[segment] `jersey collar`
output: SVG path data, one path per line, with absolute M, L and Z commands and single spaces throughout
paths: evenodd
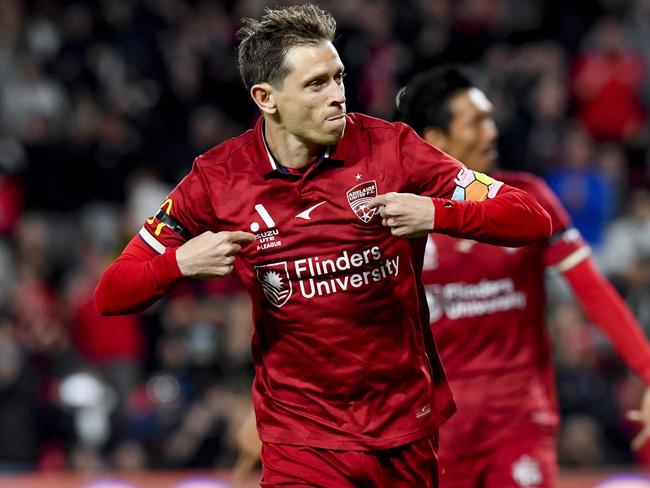
M 290 175 L 286 168 L 276 161 L 270 151 L 266 143 L 263 130 L 264 124 L 264 120 L 261 116 L 257 121 L 254 130 L 255 146 L 256 144 L 258 157 L 256 159 L 257 164 L 262 173 L 266 176 L 281 175 Z M 345 141 L 346 139 L 345 134 L 341 141 L 335 146 L 327 146 L 324 153 L 314 164 L 314 168 L 323 164 L 338 164 L 343 163 L 345 152 Z

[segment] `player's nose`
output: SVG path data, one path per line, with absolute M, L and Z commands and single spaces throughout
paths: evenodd
M 336 82 L 331 84 L 330 92 L 331 102 L 333 104 L 341 105 L 345 104 L 346 100 L 345 92 L 345 88 L 342 82 L 337 84 Z
M 492 118 L 487 118 L 484 122 L 484 132 L 485 138 L 487 142 L 492 143 L 496 142 L 498 135 L 498 129 L 495 122 Z

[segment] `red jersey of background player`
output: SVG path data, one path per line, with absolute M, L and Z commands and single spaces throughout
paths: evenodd
M 255 129 L 220 145 L 196 160 L 192 172 L 182 181 L 105 274 L 96 291 L 97 306 L 105 313 L 119 313 L 140 308 L 163 295 L 182 277 L 172 251 L 190 237 L 208 230 L 252 230 L 258 240 L 241 251 L 235 267 L 252 296 L 254 325 L 253 354 L 256 370 L 253 394 L 261 440 L 265 442 L 308 445 L 332 449 L 376 449 L 402 445 L 430 435 L 453 411 L 453 404 L 435 351 L 424 348 L 417 299 L 418 277 L 413 269 L 410 241 L 390 235 L 379 214 L 365 206 L 374 195 L 387 192 L 407 192 L 434 197 L 436 231 L 487 239 L 503 244 L 532 242 L 551 233 L 547 215 L 529 195 L 494 181 L 479 196 L 483 202 L 450 200 L 456 190 L 474 177 L 474 173 L 418 137 L 410 128 L 357 114 L 348 115 L 345 133 L 340 143 L 299 173 L 277 165 L 265 146 L 261 118 Z
M 522 248 L 499 247 L 433 234 L 429 238 L 425 255 L 423 277 L 429 304 L 431 325 L 445 369 L 461 413 L 441 431 L 442 448 L 456 452 L 488 450 L 503 441 L 500 434 L 512 436 L 512 427 L 519 421 L 532 421 L 552 431 L 556 426 L 558 418 L 552 374 L 551 357 L 544 324 L 544 272 L 550 270 L 568 274 L 579 297 L 588 311 L 600 306 L 600 314 L 610 314 L 605 300 L 591 300 L 581 291 L 590 286 L 596 291 L 603 283 L 589 269 L 588 258 L 590 251 L 559 202 L 542 180 L 524 173 L 494 171 L 492 176 L 508 184 L 521 188 L 534 195 L 551 216 L 554 234 L 550 240 Z M 620 322 L 603 327 L 627 361 L 647 381 L 650 375 L 647 350 L 643 340 L 635 343 L 636 335 L 627 330 L 615 331 Z M 586 278 L 576 280 L 580 274 Z

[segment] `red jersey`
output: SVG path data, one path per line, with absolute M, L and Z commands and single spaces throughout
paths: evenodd
M 544 275 L 547 270 L 565 273 L 589 313 L 596 307 L 607 313 L 611 328 L 622 328 L 613 340 L 630 365 L 646 379 L 650 362 L 647 344 L 633 319 L 628 316 L 613 291 L 583 262 L 588 261 L 590 250 L 576 229 L 572 228 L 568 215 L 546 184 L 540 179 L 527 174 L 498 171 L 493 175 L 504 183 L 524 189 L 535 197 L 551 216 L 553 234 L 550 240 L 519 248 L 501 247 L 435 234 L 430 234 L 425 254 L 423 275 L 433 333 L 460 412 L 441 432 L 441 448 L 451 452 L 483 449 L 500 443 L 499 432 L 508 434 L 518 420 L 531 422 L 554 429 L 558 419 L 549 346 L 544 321 L 545 298 Z M 599 298 L 590 299 L 584 290 L 599 290 Z M 581 276 L 587 285 L 576 285 L 571 273 Z M 627 334 L 633 341 L 624 339 Z
M 466 188 L 470 197 L 481 190 L 469 182 L 481 178 L 418 137 L 410 128 L 357 114 L 348 115 L 344 139 L 303 171 L 289 171 L 276 163 L 265 146 L 261 118 L 256 128 L 209 151 L 195 161 L 192 171 L 163 202 L 162 211 L 183 225 L 165 224 L 158 218 L 149 218 L 139 237 L 161 255 L 145 263 L 136 263 L 142 244 L 134 241 L 106 273 L 96 292 L 97 305 L 106 313 L 122 312 L 146 304 L 162 295 L 181 277 L 171 251 L 191 236 L 207 231 L 248 230 L 256 234 L 257 242 L 243 248 L 236 261 L 236 270 L 251 295 L 255 328 L 252 344 L 256 374 L 252 393 L 261 437 L 264 442 L 308 445 L 331 449 L 384 449 L 407 443 L 431 434 L 455 409 L 435 349 L 423 339 L 424 323 L 418 310 L 418 274 L 411 263 L 417 260 L 410 241 L 392 236 L 376 210 L 365 207 L 373 196 L 392 191 L 432 196 L 436 210 L 435 226 L 439 231 L 521 243 L 547 236 L 550 230 L 545 212 L 528 195 L 485 177 L 484 202 L 462 201 Z M 502 225 L 515 219 L 516 226 Z
M 464 239 L 458 239 L 431 233 L 425 254 L 423 279 L 427 293 L 433 330 L 448 375 L 452 377 L 513 371 L 536 366 L 548 360 L 548 346 L 543 334 L 543 308 L 545 304 L 544 275 L 546 267 L 558 263 L 548 263 L 545 258 L 549 242 L 543 242 L 520 248 L 500 247 Z M 554 236 L 560 236 L 570 228 L 569 217 L 545 184 L 539 179 L 520 173 L 496 172 L 495 177 L 511 185 L 524 188 L 538 200 L 551 216 Z M 577 231 L 571 230 L 567 237 L 573 237 L 572 246 L 564 247 L 564 255 L 555 255 L 554 259 L 561 260 L 577 252 L 584 258 L 590 253 Z

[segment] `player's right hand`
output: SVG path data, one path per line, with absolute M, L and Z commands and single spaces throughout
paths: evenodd
M 375 197 L 366 204 L 368 209 L 378 208 L 380 214 L 382 218 L 382 225 L 389 228 L 393 236 L 412 238 L 421 237 L 433 231 L 434 225 L 435 207 L 431 198 L 407 193 L 390 192 Z
M 208 231 L 188 241 L 176 250 L 176 259 L 181 273 L 186 277 L 200 279 L 223 278 L 232 272 L 235 257 L 240 251 L 242 246 L 255 240 L 254 234 L 241 231 L 224 231 L 215 233 Z

